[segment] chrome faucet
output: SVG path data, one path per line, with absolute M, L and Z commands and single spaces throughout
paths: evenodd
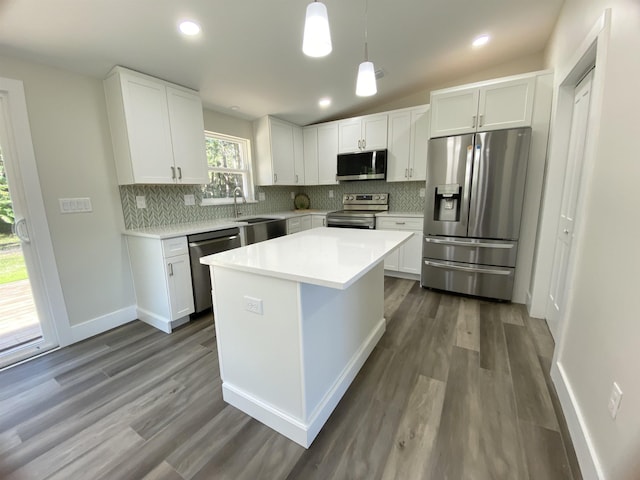
M 246 199 L 241 188 L 238 186 L 234 188 L 233 193 L 234 204 L 235 218 L 238 218 L 241 212 L 238 211 L 237 199 L 238 193 L 239 193 L 242 198 L 244 204 L 246 204 Z

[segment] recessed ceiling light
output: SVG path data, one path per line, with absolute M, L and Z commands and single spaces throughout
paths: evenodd
M 201 32 L 200 31 L 200 26 L 196 23 L 192 21 L 184 21 L 179 24 L 179 30 L 185 35 L 192 36 L 196 35 Z
M 323 98 L 321 98 L 318 103 L 318 104 L 321 108 L 325 108 L 331 105 L 331 99 L 327 97 Z
M 472 43 L 473 47 L 479 47 L 483 46 L 489 42 L 490 38 L 491 37 L 487 34 L 483 34 L 474 39 Z
M 233 105 L 228 108 L 231 108 L 229 109 L 233 111 L 237 111 L 241 108 L 240 107 L 236 105 Z

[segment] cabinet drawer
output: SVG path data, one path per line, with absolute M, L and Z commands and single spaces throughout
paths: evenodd
M 376 229 L 396 230 L 400 230 L 423 231 L 423 218 L 419 217 L 376 217 Z
M 162 240 L 162 250 L 164 258 L 172 257 L 177 255 L 188 254 L 187 237 L 177 237 L 173 238 Z
M 489 265 L 498 265 L 508 267 L 515 267 L 517 255 L 517 242 L 513 241 L 486 240 L 476 239 L 464 239 L 453 237 L 447 237 L 427 236 L 424 239 L 423 255 L 428 258 L 457 262 L 474 263 Z

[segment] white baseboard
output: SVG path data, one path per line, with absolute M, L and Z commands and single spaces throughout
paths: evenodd
M 396 271 L 388 270 L 384 270 L 384 275 L 392 277 L 405 279 L 410 280 L 420 281 L 420 275 L 418 274 L 414 274 Z
M 551 376 L 559 398 L 573 444 L 576 452 L 582 475 L 584 480 L 603 480 L 605 477 L 586 426 L 584 419 L 563 368 L 559 362 L 553 362 L 551 370 Z
M 325 395 L 323 399 L 306 422 L 281 411 L 227 382 L 222 383 L 223 400 L 239 409 L 307 449 L 309 447 L 329 417 L 380 339 L 385 332 L 386 322 L 384 317 L 365 340 Z
M 153 313 L 143 309 L 137 307 L 137 318 L 146 323 L 166 333 L 172 333 L 172 326 L 171 322 L 167 319 L 159 316 Z
M 71 325 L 72 344 L 104 332 L 130 322 L 137 319 L 135 304 L 105 315 L 91 319 L 76 325 Z

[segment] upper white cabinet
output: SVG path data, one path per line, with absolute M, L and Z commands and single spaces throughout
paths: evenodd
M 347 153 L 385 149 L 387 148 L 387 123 L 388 117 L 386 113 L 359 117 L 338 121 L 338 153 Z
M 336 184 L 338 144 L 338 122 L 331 122 L 315 126 L 311 126 L 303 128 L 304 146 L 305 185 L 317 185 Z
M 305 181 L 305 171 L 303 155 L 303 135 L 301 127 L 275 118 L 270 116 L 266 116 L 254 122 L 254 130 L 256 145 L 257 185 L 303 185 Z
M 532 75 L 512 79 L 493 81 L 485 84 L 441 90 L 431 93 L 431 137 L 437 137 L 510 128 L 531 126 L 536 76 Z
M 197 92 L 136 72 L 120 67 L 115 67 L 104 81 L 105 93 L 119 184 L 208 184 L 208 171 L 205 150 L 204 129 L 202 103 Z
M 429 105 L 423 106 L 410 108 L 389 112 L 388 117 L 388 147 L 387 170 L 387 181 L 401 181 L 426 180 L 427 145 L 429 136 Z

